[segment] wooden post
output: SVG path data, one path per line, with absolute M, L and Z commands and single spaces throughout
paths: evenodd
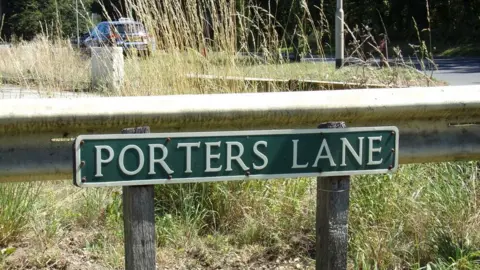
M 340 176 L 336 177 L 317 177 L 317 196 L 316 219 L 316 270 L 334 270 L 347 269 L 348 228 L 349 196 L 350 176 Z M 345 122 L 329 122 L 320 124 L 317 128 L 346 128 Z
M 156 269 L 156 241 L 155 228 L 154 205 L 154 185 L 147 185 L 145 186 L 123 186 L 124 241 L 125 255 L 125 270 L 151 270 Z M 139 133 L 150 133 L 150 127 L 127 128 L 122 130 L 122 134 Z

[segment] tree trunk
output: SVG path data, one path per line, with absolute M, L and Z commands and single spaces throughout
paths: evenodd
M 3 0 L 0 0 L 0 23 L 2 21 L 3 17 Z

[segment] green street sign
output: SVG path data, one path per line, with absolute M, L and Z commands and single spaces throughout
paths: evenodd
M 74 142 L 74 184 L 80 187 L 123 186 L 223 181 L 301 177 L 388 173 L 396 170 L 398 166 L 398 153 L 399 133 L 396 127 L 283 130 L 238 131 L 224 132 L 168 133 L 90 135 L 79 135 Z

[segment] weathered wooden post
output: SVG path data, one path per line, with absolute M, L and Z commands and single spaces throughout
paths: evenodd
M 125 267 L 128 270 L 151 270 L 156 269 L 156 241 L 155 228 L 154 205 L 154 185 L 144 185 L 140 186 L 123 186 L 123 208 L 124 230 Z M 150 129 L 148 126 L 122 129 L 122 134 L 141 133 L 150 133 Z
M 350 176 L 334 176 L 330 177 L 317 177 L 317 195 L 316 218 L 316 270 L 334 270 L 347 269 L 348 230 L 349 196 Z M 345 122 L 329 122 L 320 124 L 317 128 L 346 128 Z

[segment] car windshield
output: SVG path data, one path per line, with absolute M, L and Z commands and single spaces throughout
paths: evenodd
M 140 23 L 121 23 L 119 24 L 115 24 L 115 27 L 119 34 L 135 34 L 144 33 L 146 32 L 143 25 Z

